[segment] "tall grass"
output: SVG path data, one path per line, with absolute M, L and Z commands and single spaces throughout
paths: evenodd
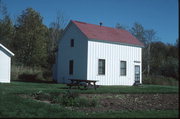
M 44 69 L 38 67 L 34 67 L 20 66 L 12 65 L 11 72 L 11 79 L 14 80 L 18 80 L 29 81 L 33 80 L 31 81 L 36 80 L 51 80 L 51 75 L 51 74 Z M 49 73 L 50 75 L 46 75 Z

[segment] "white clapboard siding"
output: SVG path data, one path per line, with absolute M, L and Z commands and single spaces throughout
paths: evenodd
M 140 47 L 136 47 L 124 45 L 109 43 L 93 41 L 88 41 L 88 62 L 87 79 L 90 80 L 96 80 L 100 81 L 96 84 L 101 85 L 133 85 L 134 83 L 134 66 L 137 64 L 141 66 L 141 49 Z M 98 75 L 98 59 L 105 59 L 105 75 Z M 127 68 L 126 72 L 126 76 L 120 76 L 120 63 L 121 59 L 122 61 L 126 61 Z M 140 63 L 136 63 L 133 61 L 139 61 Z M 140 75 L 140 82 L 143 82 L 141 81 L 142 79 Z
M 0 83 L 10 83 L 10 77 L 11 73 L 10 75 L 11 71 L 11 56 L 15 55 L 11 52 L 1 44 L 0 45 Z
M 60 83 L 67 83 L 68 81 L 67 79 L 73 78 L 86 79 L 87 79 L 87 39 L 81 32 L 74 24 L 69 24 L 69 26 L 64 30 L 66 30 L 64 34 L 63 33 L 63 37 L 60 41 L 58 51 L 58 55 L 57 80 Z M 74 62 L 74 73 L 73 75 L 69 75 L 69 60 L 73 60 Z M 74 39 L 74 47 L 70 47 L 70 40 L 73 39 Z

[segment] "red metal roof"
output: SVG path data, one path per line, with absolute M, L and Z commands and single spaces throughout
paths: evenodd
M 139 46 L 144 46 L 143 43 L 142 43 L 130 33 L 128 31 L 120 29 L 113 28 L 97 25 L 87 23 L 71 20 L 84 34 L 85 36 L 86 34 L 87 38 L 91 39 L 102 40 L 112 42 L 117 42 L 127 44 Z

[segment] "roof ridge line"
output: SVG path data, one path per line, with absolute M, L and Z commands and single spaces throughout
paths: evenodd
M 85 24 L 93 25 L 102 27 L 109 28 L 117 30 L 121 30 L 126 31 L 128 30 L 113 28 L 115 27 L 103 26 L 104 25 L 101 26 L 97 24 L 95 24 L 84 22 L 79 21 L 75 20 L 70 20 L 72 21 Z

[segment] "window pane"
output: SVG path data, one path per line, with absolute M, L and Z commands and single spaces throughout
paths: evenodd
M 99 63 L 99 67 L 103 67 L 103 63 L 100 59 Z
M 69 63 L 69 74 L 72 75 L 73 73 L 73 60 L 70 60 Z
M 126 62 L 125 61 L 121 61 L 121 68 L 125 68 L 126 66 Z
M 135 66 L 135 74 L 139 74 L 140 72 L 140 67 L 139 66 Z
M 74 47 L 74 39 L 71 39 L 71 47 Z
M 99 59 L 98 64 L 98 74 L 103 75 L 105 74 L 105 60 L 103 59 Z
M 126 70 L 125 69 L 121 69 L 121 75 L 126 75 Z
M 99 74 L 103 74 L 103 69 L 101 68 L 99 68 Z
M 125 76 L 126 74 L 126 61 L 121 61 L 120 66 L 120 74 L 121 76 Z

